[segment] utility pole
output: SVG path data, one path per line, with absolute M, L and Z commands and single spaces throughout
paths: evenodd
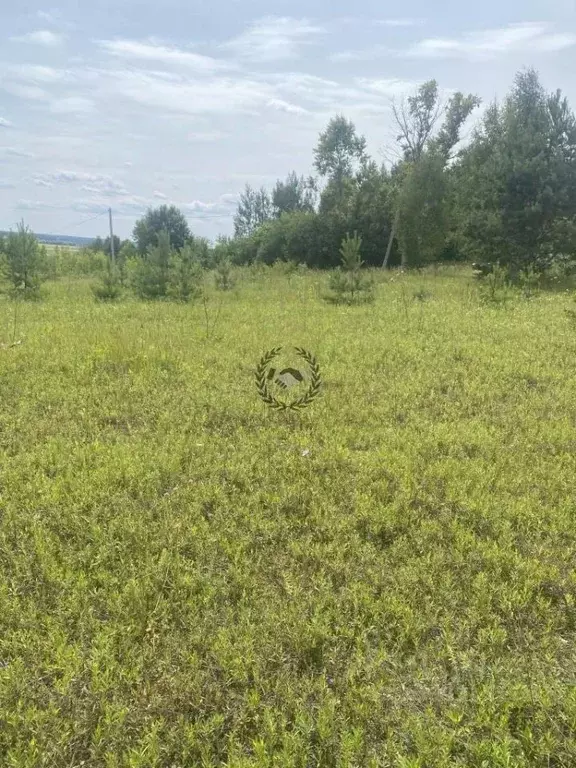
M 115 250 L 114 239 L 112 219 L 112 210 L 113 209 L 109 208 L 109 219 L 110 237 L 111 259 L 113 263 L 115 260 Z

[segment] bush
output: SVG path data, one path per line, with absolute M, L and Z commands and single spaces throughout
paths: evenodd
M 173 253 L 170 243 L 170 235 L 165 230 L 158 235 L 158 245 L 151 247 L 143 258 L 131 261 L 131 284 L 137 296 L 142 299 L 154 299 L 165 298 L 168 294 Z
M 17 232 L 9 232 L 4 244 L 4 275 L 11 284 L 12 288 L 12 294 L 27 299 L 34 299 L 39 298 L 41 284 L 45 278 L 44 267 L 42 260 L 43 253 L 35 236 L 29 228 L 22 223 L 18 227 Z
M 540 272 L 531 267 L 527 267 L 519 273 L 518 278 L 519 286 L 525 298 L 529 299 L 535 296 L 540 291 L 541 278 L 542 276 Z
M 187 244 L 176 254 L 172 256 L 170 268 L 170 276 L 169 293 L 170 297 L 178 301 L 188 302 L 200 297 L 202 293 L 203 273 L 202 265 L 198 256 L 191 245 Z
M 119 267 L 108 258 L 108 264 L 100 283 L 92 287 L 93 293 L 97 301 L 115 301 L 121 296 L 122 292 L 121 277 Z
M 488 303 L 497 304 L 503 304 L 511 298 L 509 270 L 499 264 L 495 264 L 490 272 L 483 277 L 480 284 L 480 295 L 482 300 Z
M 233 270 L 231 262 L 227 259 L 221 259 L 216 265 L 215 282 L 217 289 L 225 291 L 230 290 L 233 288 L 236 282 L 233 275 Z
M 361 269 L 363 264 L 360 254 L 362 239 L 355 233 L 354 237 L 346 236 L 340 248 L 341 260 L 341 266 L 330 276 L 329 286 L 333 294 L 326 297 L 331 303 L 357 304 L 373 302 L 374 298 L 374 284 L 371 278 L 362 273 Z

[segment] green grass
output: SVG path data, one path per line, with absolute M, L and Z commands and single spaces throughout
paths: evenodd
M 559 293 L 493 307 L 480 303 L 469 269 L 442 269 L 436 274 L 398 276 L 380 283 L 373 306 L 333 307 L 320 300 L 328 276 L 314 273 L 284 277 L 275 269 L 251 278 L 247 270 L 233 293 L 211 293 L 207 308 L 215 323 L 207 330 L 203 304 L 94 303 L 88 281 L 50 283 L 45 302 L 20 305 L 16 347 L 0 347 L 0 764 L 3 768 L 246 767 L 555 768 L 576 766 L 576 500 L 576 333 L 564 315 L 571 299 Z M 259 400 L 252 372 L 266 349 L 297 344 L 316 353 L 324 380 L 322 396 L 302 414 L 274 413 Z M 0 343 L 12 341 L 13 305 L 0 300 Z

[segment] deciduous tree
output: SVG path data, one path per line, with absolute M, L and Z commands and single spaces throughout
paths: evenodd
M 157 208 L 148 210 L 143 218 L 136 223 L 133 234 L 137 249 L 141 256 L 145 255 L 151 247 L 156 247 L 159 242 L 159 234 L 163 231 L 168 233 L 172 248 L 181 249 L 191 237 L 190 231 L 184 214 L 175 206 L 163 205 Z
M 251 186 L 247 184 L 244 191 L 241 195 L 240 199 L 234 219 L 234 229 L 236 237 L 245 237 L 250 235 L 260 226 L 266 221 L 272 218 L 273 212 L 272 204 L 269 194 L 263 186 L 260 190 L 254 190 Z

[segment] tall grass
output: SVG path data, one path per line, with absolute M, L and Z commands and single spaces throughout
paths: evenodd
M 45 302 L 19 306 L 19 346 L 0 349 L 0 764 L 14 768 L 247 766 L 566 767 L 576 765 L 576 606 L 574 496 L 576 469 L 576 335 L 565 315 L 570 297 L 543 293 L 527 302 L 518 296 L 502 306 L 483 303 L 468 270 L 443 268 L 432 274 L 381 276 L 373 306 L 332 307 L 320 300 L 327 276 L 311 271 L 286 277 L 280 269 L 240 270 L 236 290 L 208 294 L 206 304 L 94 303 L 89 281 L 49 283 Z M 263 352 L 278 345 L 299 345 L 315 352 L 325 381 L 322 396 L 301 415 L 267 411 L 253 385 L 253 370 Z M 0 343 L 12 339 L 13 303 L 0 297 Z M 216 329 L 206 341 L 205 307 L 220 308 Z

